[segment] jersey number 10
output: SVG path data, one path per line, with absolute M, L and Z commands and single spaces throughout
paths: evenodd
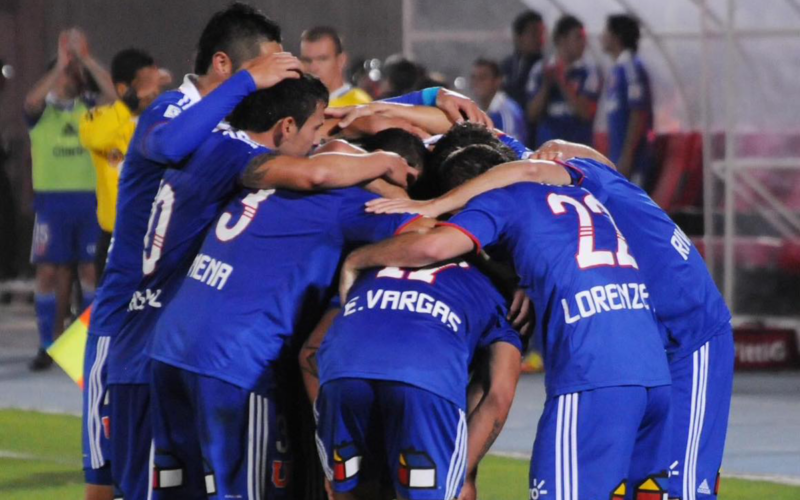
M 614 266 L 638 268 L 637 262 L 629 252 L 627 242 L 617 227 L 613 218 L 605 206 L 600 203 L 593 195 L 587 193 L 582 202 L 572 197 L 551 192 L 547 199 L 550 208 L 555 215 L 562 215 L 566 213 L 568 205 L 577 212 L 579 224 L 579 236 L 578 251 L 576 255 L 576 259 L 579 268 L 583 270 L 601 266 Z M 601 250 L 595 250 L 595 229 L 593 219 L 593 214 L 608 217 L 616 232 L 618 247 L 615 255 L 611 251 Z

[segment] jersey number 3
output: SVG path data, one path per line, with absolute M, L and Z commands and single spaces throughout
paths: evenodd
M 572 197 L 551 192 L 547 199 L 550 208 L 556 216 L 566 214 L 567 206 L 572 206 L 577 213 L 579 224 L 579 234 L 578 251 L 576 255 L 576 260 L 579 268 L 583 270 L 601 266 L 614 266 L 638 268 L 637 262 L 629 252 L 627 242 L 617 227 L 609 211 L 591 194 L 586 195 L 582 202 Z M 595 250 L 595 229 L 593 219 L 593 214 L 607 216 L 615 229 L 618 243 L 616 254 L 605 250 Z

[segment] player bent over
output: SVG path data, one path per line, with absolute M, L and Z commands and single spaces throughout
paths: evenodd
M 419 270 L 392 268 L 370 271 L 358 281 L 342 311 L 325 335 L 325 326 L 316 330 L 301 354 L 301 365 L 313 371 L 318 361 L 320 389 L 315 405 L 318 421 L 317 442 L 323 466 L 338 498 L 344 498 L 358 487 L 361 492 L 388 467 L 393 488 L 398 498 L 451 500 L 458 497 L 467 473 L 472 474 L 505 422 L 519 377 L 521 340 L 518 333 L 507 323 L 505 302 L 486 276 L 465 261 Z M 466 393 L 470 364 L 477 349 L 489 350 L 491 368 L 489 389 L 479 397 L 468 419 Z M 312 398 L 317 394 L 316 380 L 308 377 Z M 317 358 L 312 358 L 323 335 Z
M 666 493 L 669 458 L 668 414 L 670 399 L 668 363 L 649 301 L 649 294 L 626 240 L 603 205 L 588 192 L 578 187 L 520 183 L 476 196 L 449 223 L 425 234 L 405 235 L 354 251 L 347 259 L 342 272 L 342 291 L 348 290 L 358 270 L 379 266 L 417 267 L 454 257 L 485 246 L 502 248 L 511 258 L 538 315 L 535 339 L 545 361 L 547 398 L 535 441 L 531 465 L 531 496 L 537 498 L 546 493 L 560 499 L 597 498 L 633 498 L 639 492 Z M 486 146 L 471 146 L 450 157 L 442 173 L 466 179 L 503 161 L 485 150 Z M 559 167 L 552 162 L 538 162 L 540 167 Z

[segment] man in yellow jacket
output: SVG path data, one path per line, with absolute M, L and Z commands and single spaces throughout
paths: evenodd
M 345 82 L 344 74 L 348 59 L 347 55 L 344 51 L 341 39 L 334 27 L 318 26 L 305 31 L 301 36 L 301 54 L 300 59 L 304 66 L 304 71 L 313 75 L 320 79 L 330 93 L 329 107 L 343 107 L 364 104 L 372 101 L 371 97 L 364 91 Z
M 102 279 L 102 274 L 115 223 L 117 194 L 119 176 L 130 141 L 134 133 L 138 115 L 151 104 L 160 92 L 159 71 L 150 55 L 142 50 L 132 48 L 121 51 L 114 57 L 111 67 L 111 76 L 118 99 L 110 105 L 99 106 L 88 111 L 81 119 L 79 129 L 81 143 L 90 153 L 96 170 L 97 186 L 97 217 L 101 232 L 97 245 L 96 264 L 98 281 Z

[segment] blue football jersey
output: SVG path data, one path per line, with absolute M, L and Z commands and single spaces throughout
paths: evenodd
M 171 164 L 180 164 L 212 131 L 217 123 L 249 93 L 255 90 L 255 83 L 246 71 L 240 71 L 201 101 L 201 97 L 191 78 L 187 77 L 181 88 L 161 94 L 140 116 L 125 159 L 121 167 L 115 227 L 102 283 L 97 292 L 90 321 L 90 335 L 116 336 L 122 326 L 130 299 L 142 278 L 142 257 L 151 207 L 159 188 L 162 175 Z M 180 120 L 180 133 L 171 132 L 164 136 L 158 135 L 171 120 Z M 158 136 L 160 141 L 153 140 Z
M 657 317 L 666 329 L 666 347 L 672 358 L 681 357 L 694 351 L 715 335 L 729 328 L 731 315 L 701 256 L 689 239 L 661 208 L 641 189 L 612 168 L 590 159 L 572 159 L 566 163 L 578 171 L 570 169 L 576 182 L 589 191 L 608 208 L 621 231 L 625 235 L 640 266 L 640 271 L 648 287 Z
M 163 93 L 140 117 L 120 173 L 115 228 L 102 283 L 97 292 L 91 316 L 90 333 L 100 335 L 116 335 L 121 329 L 130 298 L 142 278 L 142 251 L 151 206 L 159 188 L 160 181 L 166 166 L 148 160 L 142 153 L 141 146 L 149 130 L 158 124 L 175 117 L 185 108 L 194 103 L 180 89 Z
M 593 145 L 593 122 L 584 120 L 577 116 L 566 100 L 563 94 L 557 85 L 552 85 L 544 111 L 537 124 L 537 135 L 535 143 L 537 147 L 552 139 L 560 139 L 588 145 Z M 565 77 L 568 85 L 573 88 L 578 95 L 583 96 L 595 102 L 599 100 L 601 81 L 599 72 L 595 66 L 584 60 L 580 60 L 566 68 Z M 543 61 L 539 61 L 531 70 L 527 86 L 527 94 L 529 100 L 533 99 L 542 88 L 545 68 Z
M 232 201 L 213 224 L 169 307 L 163 311 L 155 329 L 149 351 L 151 358 L 197 373 L 218 378 L 243 388 L 253 388 L 262 383 L 269 384 L 271 364 L 278 359 L 285 341 L 295 332 L 306 333 L 313 329 L 333 294 L 332 285 L 345 250 L 354 245 L 377 241 L 391 236 L 415 215 L 380 216 L 365 213 L 364 203 L 377 197 L 359 188 L 349 188 L 311 194 L 280 190 L 245 190 Z
M 237 191 L 238 181 L 244 169 L 253 158 L 271 151 L 250 140 L 246 133 L 221 125 L 188 160 L 182 169 L 166 169 L 153 204 L 140 262 L 143 279 L 129 300 L 126 318 L 121 330 L 109 349 L 109 383 L 145 383 L 149 380 L 148 357 L 144 351 L 151 332 L 162 310 L 166 307 L 199 248 L 209 225 Z
M 606 91 L 606 109 L 608 124 L 609 158 L 615 163 L 619 162 L 627 132 L 630 112 L 635 109 L 647 111 L 648 121 L 648 130 L 653 130 L 653 103 L 649 76 L 640 58 L 629 50 L 621 54 L 612 69 Z M 644 136 L 637 148 L 634 160 L 634 169 L 647 167 L 642 163 L 648 160 L 646 148 L 648 140 Z
M 552 396 L 609 386 L 629 385 L 656 386 L 671 383 L 666 356 L 649 300 L 649 292 L 626 243 L 604 206 L 586 190 L 572 186 L 559 187 L 530 183 L 520 183 L 501 189 L 490 191 L 475 198 L 448 223 L 462 230 L 480 246 L 496 245 L 512 257 L 520 282 L 534 305 L 537 315 L 535 340 L 544 358 L 548 396 Z
M 390 267 L 366 272 L 354 285 L 347 302 L 325 337 L 318 354 L 320 383 L 342 378 L 376 379 L 401 382 L 425 389 L 465 408 L 469 366 L 475 350 L 497 341 L 504 341 L 521 349 L 520 335 L 507 323 L 505 301 L 486 276 L 464 261 L 425 269 L 411 270 Z

